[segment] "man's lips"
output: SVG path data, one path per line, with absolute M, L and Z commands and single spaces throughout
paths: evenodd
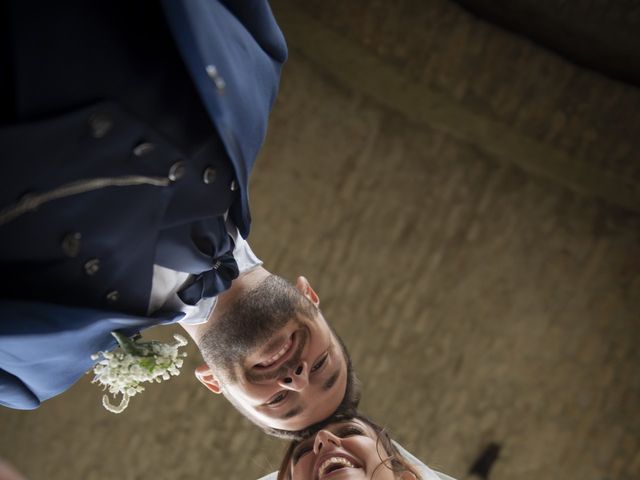
M 277 368 L 285 362 L 288 361 L 292 354 L 295 352 L 298 338 L 297 332 L 293 332 L 278 349 L 275 353 L 271 354 L 265 359 L 255 365 L 254 368 L 258 370 L 272 370 Z
M 264 368 L 269 367 L 275 363 L 288 352 L 293 343 L 292 336 L 287 339 L 282 347 L 272 356 L 268 359 L 264 361 L 257 364 L 257 366 Z
M 321 456 L 317 459 L 314 467 L 315 479 L 322 480 L 333 477 L 335 475 L 346 468 L 361 468 L 354 458 L 351 456 L 341 452 L 331 452 Z

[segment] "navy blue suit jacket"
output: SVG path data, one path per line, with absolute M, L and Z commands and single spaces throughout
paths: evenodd
M 228 211 L 245 239 L 251 224 L 247 190 L 249 177 L 266 132 L 268 116 L 277 92 L 281 67 L 287 56 L 286 45 L 266 0 L 166 0 L 152 8 L 153 2 L 51 2 L 20 0 L 9 6 L 11 109 L 3 111 L 0 138 L 4 175 L 0 181 L 0 267 L 2 271 L 0 298 L 0 404 L 26 410 L 67 389 L 92 366 L 91 353 L 116 347 L 109 332 L 116 329 L 131 334 L 154 325 L 174 321 L 181 315 L 176 312 L 161 312 L 150 318 L 146 313 L 159 237 L 174 228 L 186 231 Z M 181 246 L 179 234 L 164 240 L 169 266 L 195 273 L 211 268 L 209 255 L 202 255 L 197 245 Z M 123 16 L 117 8 L 130 9 L 132 20 L 121 29 L 115 27 Z

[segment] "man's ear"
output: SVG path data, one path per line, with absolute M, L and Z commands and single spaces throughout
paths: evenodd
M 196 368 L 195 373 L 196 378 L 207 388 L 214 393 L 219 394 L 221 393 L 221 387 L 219 381 L 215 378 L 208 365 L 205 363 Z
M 304 276 L 299 276 L 296 281 L 296 288 L 318 308 L 320 301 L 319 297 L 315 291 L 314 291 L 309 282 Z

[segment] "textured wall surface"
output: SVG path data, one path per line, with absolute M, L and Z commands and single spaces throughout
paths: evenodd
M 569 63 L 523 39 L 479 21 L 454 4 L 441 0 L 393 2 L 312 0 L 304 3 L 279 0 L 273 4 L 292 49 L 267 139 L 252 181 L 253 230 L 250 243 L 269 269 L 292 280 L 303 273 L 321 296 L 321 308 L 347 342 L 364 386 L 363 410 L 389 427 L 399 441 L 432 466 L 461 479 L 489 441 L 503 445 L 491 480 L 630 480 L 640 478 L 640 215 L 633 207 L 640 177 L 640 91 Z M 152 386 L 117 417 L 100 407 L 101 391 L 86 379 L 32 413 L 0 410 L 0 453 L 34 480 L 253 479 L 275 468 L 284 445 L 259 433 L 221 400 L 199 387 L 190 372 L 201 361 L 192 347 L 182 375 L 170 382 Z M 353 63 L 367 59 L 368 70 L 357 81 L 335 61 L 346 52 L 361 52 Z M 149 330 L 148 337 L 167 337 L 171 327 Z M 619 183 L 626 194 L 617 197 L 614 186 Z M 567 159 L 560 167 L 547 159 Z
M 506 1 L 484 0 L 455 0 L 460 4 L 477 14 L 510 30 L 528 36 L 538 42 L 580 64 L 604 72 L 608 75 L 636 85 L 640 85 L 640 36 L 637 32 L 640 21 L 640 4 L 635 0 L 605 0 L 540 2 L 536 0 L 514 0 Z

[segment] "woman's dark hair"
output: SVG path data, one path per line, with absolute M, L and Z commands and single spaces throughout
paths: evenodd
M 277 480 L 292 480 L 290 468 L 292 455 L 295 449 L 302 441 L 314 436 L 321 430 L 333 423 L 344 422 L 354 420 L 359 420 L 370 427 L 377 434 L 376 449 L 382 463 L 376 468 L 387 468 L 396 473 L 400 473 L 408 471 L 414 474 L 417 480 L 421 480 L 420 474 L 398 450 L 392 441 L 385 428 L 379 425 L 361 413 L 356 413 L 351 415 L 336 415 L 315 426 L 315 430 L 307 434 L 304 438 L 292 441 L 287 447 L 278 472 Z

